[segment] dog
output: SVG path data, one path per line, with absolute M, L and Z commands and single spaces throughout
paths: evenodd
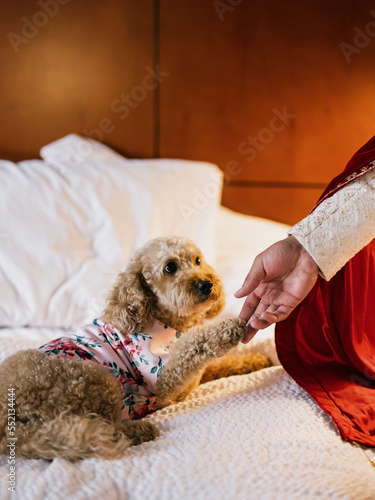
M 16 403 L 16 456 L 23 458 L 39 458 L 49 460 L 59 457 L 73 462 L 90 457 L 113 459 L 122 457 L 129 446 L 152 440 L 160 434 L 156 426 L 141 417 L 175 402 L 182 401 L 198 384 L 224 376 L 247 373 L 270 366 L 268 358 L 259 354 L 225 355 L 246 336 L 246 324 L 238 318 L 228 318 L 207 323 L 222 312 L 225 300 L 222 282 L 213 269 L 205 261 L 201 253 L 192 241 L 179 237 L 153 239 L 134 254 L 125 270 L 119 274 L 109 294 L 102 317 L 72 335 L 52 341 L 39 348 L 20 351 L 6 359 L 0 366 L 0 453 L 7 453 L 8 389 L 12 389 Z

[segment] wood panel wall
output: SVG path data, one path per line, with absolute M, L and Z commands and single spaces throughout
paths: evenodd
M 0 94 L 0 156 L 15 159 L 35 158 L 41 146 L 71 132 L 88 135 L 132 156 L 145 156 L 150 157 L 154 155 L 154 91 L 150 90 L 154 83 L 154 0 L 143 0 L 139 2 L 131 0 L 37 0 L 2 0 L 0 23 L 0 57 L 1 63 Z
M 239 211 L 293 224 L 306 215 L 324 187 L 343 167 L 351 155 L 373 135 L 375 110 L 375 5 L 369 0 L 191 0 L 18 0 L 3 0 L 0 22 L 0 57 L 2 68 L 0 83 L 0 157 L 15 160 L 36 157 L 41 146 L 70 132 L 89 135 L 132 157 L 173 157 L 212 161 L 225 172 L 224 204 Z
M 161 0 L 161 54 L 162 67 L 171 73 L 161 88 L 161 155 L 203 159 L 215 162 L 225 171 L 228 185 L 224 190 L 223 203 L 243 212 L 272 218 L 293 224 L 309 212 L 323 188 L 344 166 L 352 154 L 373 135 L 375 110 L 375 7 L 371 1 L 337 0 L 283 0 L 203 1 L 176 2 L 172 0 Z

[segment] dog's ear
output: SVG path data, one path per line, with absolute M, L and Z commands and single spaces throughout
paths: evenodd
M 109 323 L 122 332 L 133 333 L 142 331 L 152 318 L 153 305 L 155 299 L 153 294 L 146 283 L 142 273 L 142 266 L 140 254 L 136 254 L 131 260 L 124 272 L 119 274 L 115 283 L 107 298 L 107 303 L 103 315 L 103 320 Z

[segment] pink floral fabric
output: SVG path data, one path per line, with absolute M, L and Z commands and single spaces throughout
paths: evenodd
M 39 351 L 62 358 L 81 361 L 88 360 L 101 364 L 107 368 L 117 380 L 123 396 L 123 403 L 121 413 L 121 420 L 138 419 L 170 404 L 169 402 L 158 400 L 155 395 L 155 387 L 157 379 L 163 367 L 168 361 L 168 352 L 171 345 L 180 337 L 181 333 L 169 327 L 165 324 L 155 319 L 142 332 L 131 334 L 123 334 L 111 325 L 103 322 L 99 319 L 95 319 L 92 324 L 87 325 L 74 333 L 49 342 L 39 348 Z

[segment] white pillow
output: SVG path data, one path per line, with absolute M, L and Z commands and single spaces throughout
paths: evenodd
M 23 326 L 74 327 L 97 316 L 101 312 L 108 289 L 118 271 L 123 268 L 133 251 L 151 238 L 176 234 L 193 239 L 213 265 L 216 218 L 222 190 L 222 172 L 215 166 L 208 163 L 179 160 L 128 160 L 95 141 L 71 135 L 43 148 L 41 154 L 45 161 L 31 160 L 17 164 L 0 160 L 0 184 L 2 188 L 0 207 L 3 217 L 0 221 L 0 280 L 1 285 L 0 326 Z

